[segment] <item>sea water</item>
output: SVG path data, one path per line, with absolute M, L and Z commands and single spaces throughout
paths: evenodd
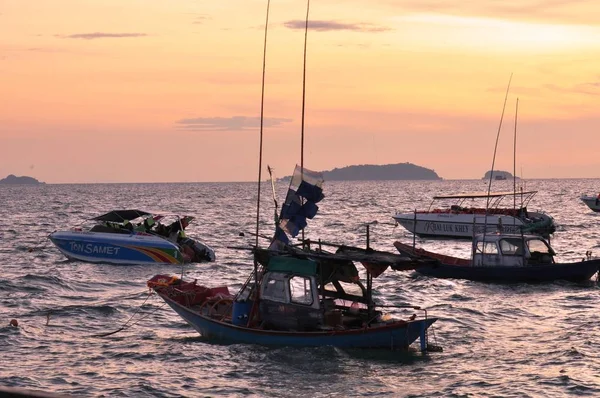
M 254 243 L 257 183 L 200 183 L 196 184 L 125 184 L 0 186 L 0 385 L 79 396 L 270 396 L 274 397 L 371 396 L 474 396 L 558 397 L 600 394 L 600 330 L 598 314 L 600 293 L 596 283 L 498 284 L 426 278 L 413 272 L 388 271 L 374 281 L 375 301 L 387 305 L 414 304 L 428 309 L 428 315 L 439 318 L 429 333 L 431 340 L 445 350 L 429 354 L 360 350 L 344 350 L 331 347 L 301 348 L 214 344 L 202 338 L 155 295 L 150 295 L 144 282 L 156 274 L 180 275 L 210 286 L 227 284 L 232 292 L 242 285 L 252 268 L 249 251 L 237 249 Z M 188 235 L 214 247 L 218 261 L 184 266 L 120 266 L 67 261 L 46 238 L 49 233 L 83 224 L 85 220 L 111 210 L 128 208 L 192 215 L 197 220 L 188 227 Z M 434 195 L 487 190 L 487 181 L 480 180 L 438 181 L 327 182 L 318 214 L 305 231 L 308 238 L 365 247 L 367 223 L 378 221 L 370 227 L 370 246 L 394 252 L 393 241 L 412 242 L 412 236 L 392 221 L 391 214 L 427 208 Z M 596 194 L 600 189 L 600 180 L 586 179 L 558 180 L 527 180 L 526 190 L 540 190 L 528 206 L 529 210 L 544 210 L 555 218 L 558 228 L 551 241 L 561 261 L 581 260 L 589 249 L 600 256 L 600 214 L 593 213 L 578 198 L 583 193 Z M 417 240 L 416 244 L 427 249 L 467 257 L 471 246 L 468 241 Z M 268 236 L 273 232 L 274 207 L 269 183 L 262 184 L 260 234 Z M 493 190 L 513 190 L 512 181 L 494 181 Z M 280 205 L 287 188 L 283 182 L 275 184 Z M 18 319 L 19 327 L 9 326 L 10 319 Z M 392 309 L 393 316 L 409 315 Z M 512 208 L 512 197 L 502 203 Z

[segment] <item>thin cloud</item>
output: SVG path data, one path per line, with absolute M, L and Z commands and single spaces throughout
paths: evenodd
M 199 15 L 201 16 L 197 16 L 192 23 L 195 24 L 204 24 L 206 21 L 211 20 L 211 17 L 204 15 Z
M 329 31 L 345 31 L 368 32 L 383 32 L 391 30 L 390 28 L 364 23 L 345 23 L 333 21 L 323 21 L 315 20 L 313 21 L 309 21 L 308 26 L 310 29 L 322 32 Z M 290 29 L 305 29 L 306 22 L 301 20 L 292 20 L 290 21 L 284 22 L 284 26 Z
M 575 93 L 596 96 L 600 96 L 600 81 L 579 83 L 571 86 L 562 86 L 554 84 L 548 84 L 538 87 L 516 86 L 511 86 L 511 92 L 515 94 L 517 97 L 521 94 L 530 95 L 543 95 L 544 90 L 568 94 Z M 495 86 L 487 89 L 486 91 L 491 92 L 504 93 L 506 90 L 506 86 Z
M 559 86 L 552 84 L 548 84 L 544 86 L 546 89 L 559 92 L 566 93 L 575 93 L 588 95 L 595 96 L 600 96 L 600 82 L 585 82 L 569 87 L 565 87 Z
M 57 37 L 68 39 L 81 39 L 88 40 L 108 38 L 132 38 L 149 36 L 145 33 L 113 33 L 97 32 L 92 33 L 83 33 L 67 35 L 57 35 Z
M 540 93 L 540 87 L 535 87 L 521 86 L 511 85 L 510 91 L 514 96 L 523 95 L 536 95 Z M 507 89 L 506 85 L 504 86 L 498 85 L 486 89 L 487 92 L 498 93 L 505 93 Z
M 64 49 L 52 48 L 32 47 L 27 49 L 23 51 L 25 51 L 29 52 L 48 53 L 66 53 L 71 51 L 69 51 Z
M 362 49 L 366 49 L 371 48 L 371 44 L 363 43 L 341 43 L 334 45 L 337 47 L 348 48 L 350 47 Z
M 566 24 L 582 24 L 597 25 L 597 12 L 594 12 L 595 3 L 588 0 L 506 0 L 502 1 L 492 0 L 474 0 L 459 2 L 450 2 L 446 0 L 381 0 L 379 4 L 393 12 L 401 8 L 405 14 L 418 13 L 429 13 L 460 16 L 518 20 L 532 22 L 546 22 Z M 362 4 L 364 0 L 352 0 Z M 344 0 L 345 5 L 351 0 Z
M 182 119 L 177 121 L 178 127 L 186 130 L 201 131 L 242 131 L 255 129 L 260 127 L 260 117 L 233 116 L 231 117 L 202 117 Z M 293 119 L 281 118 L 264 118 L 263 123 L 263 127 L 279 127 L 285 123 L 289 123 Z

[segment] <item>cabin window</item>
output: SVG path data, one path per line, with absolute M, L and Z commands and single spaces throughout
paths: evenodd
M 331 292 L 338 292 L 337 288 L 330 282 L 331 283 L 327 283 L 324 287 L 324 290 Z
M 498 250 L 497 246 L 495 242 L 481 242 L 481 241 L 477 243 L 477 251 L 486 254 L 498 254 Z
M 282 302 L 287 302 L 285 284 L 283 280 L 275 279 L 269 279 L 264 286 L 262 296 L 263 298 L 275 301 Z
M 500 249 L 503 255 L 522 255 L 523 250 L 522 249 L 522 239 L 503 239 L 499 241 L 500 245 Z
M 324 286 L 325 291 L 334 292 L 338 292 L 344 294 L 354 295 L 358 296 L 362 296 L 363 292 L 358 284 L 350 283 L 340 281 L 336 281 L 338 282 L 341 288 L 340 292 L 333 283 L 329 283 Z
M 346 294 L 351 295 L 362 297 L 363 293 L 359 285 L 358 284 L 339 281 L 340 284 Z
M 289 279 L 290 294 L 290 298 L 292 303 L 307 305 L 311 305 L 313 302 L 312 285 L 310 279 L 302 276 L 294 276 Z
M 551 254 L 548 247 L 544 241 L 537 239 L 533 239 L 535 240 L 530 240 L 527 242 L 529 250 L 531 253 L 536 252 L 547 254 Z

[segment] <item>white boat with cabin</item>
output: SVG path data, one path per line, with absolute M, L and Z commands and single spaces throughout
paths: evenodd
M 479 193 L 470 193 L 435 196 L 427 210 L 402 213 L 398 213 L 393 216 L 396 222 L 412 233 L 425 237 L 448 238 L 472 238 L 475 234 L 484 232 L 484 229 L 501 229 L 507 233 L 530 233 L 547 237 L 554 232 L 556 228 L 552 217 L 542 212 L 531 212 L 527 210 L 527 206 L 537 191 L 515 192 Z M 501 207 L 501 203 L 504 198 L 515 196 L 519 199 L 519 205 L 511 207 Z M 491 201 L 489 206 L 467 206 L 467 200 Z M 435 201 L 446 201 L 446 207 L 434 207 Z M 448 206 L 448 201 L 455 202 Z

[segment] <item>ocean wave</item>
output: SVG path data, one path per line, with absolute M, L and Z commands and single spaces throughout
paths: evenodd
M 0 344 L 4 347 L 0 384 L 85 396 L 296 396 L 542 396 L 600 395 L 596 369 L 600 364 L 596 343 L 598 334 L 595 284 L 550 283 L 505 285 L 429 278 L 414 272 L 387 272 L 373 282 L 377 302 L 392 305 L 412 304 L 428 309 L 428 316 L 439 318 L 429 333 L 445 352 L 427 354 L 320 348 L 263 347 L 254 345 L 214 343 L 201 336 L 159 300 L 148 296 L 146 280 L 158 273 L 178 274 L 210 286 L 225 284 L 234 292 L 246 279 L 253 265 L 249 253 L 227 247 L 253 244 L 252 236 L 238 236 L 240 231 L 254 231 L 255 202 L 240 199 L 256 196 L 254 184 L 151 184 L 47 185 L 42 193 L 3 191 L 1 264 L 4 270 L 0 282 Z M 68 261 L 51 245 L 30 253 L 29 249 L 40 245 L 49 229 L 69 228 L 106 211 L 130 206 L 199 215 L 191 232 L 217 248 L 218 262 L 184 267 L 117 266 Z M 399 238 L 412 242 L 412 235 L 386 221 L 396 208 L 421 209 L 436 192 L 480 191 L 481 181 L 441 181 L 435 182 L 383 182 L 373 185 L 358 183 L 326 183 L 333 193 L 319 204 L 321 212 L 309 224 L 307 238 L 366 246 L 364 222 L 377 219 L 381 222 L 371 229 L 370 243 L 375 248 L 394 252 L 393 242 Z M 551 242 L 562 258 L 579 260 L 586 251 L 600 248 L 595 232 L 600 226 L 600 217 L 576 203 L 585 184 L 597 184 L 598 180 L 551 180 L 527 182 L 530 189 L 542 188 L 529 208 L 543 207 L 560 225 Z M 429 241 L 417 237 L 417 244 L 445 253 L 469 256 L 470 242 Z M 273 225 L 273 205 L 261 207 L 260 233 L 271 236 Z M 276 184 L 277 195 L 283 196 L 287 190 L 286 184 Z M 19 319 L 19 328 L 5 326 L 12 317 Z M 270 190 L 265 191 L 265 200 L 272 201 Z

